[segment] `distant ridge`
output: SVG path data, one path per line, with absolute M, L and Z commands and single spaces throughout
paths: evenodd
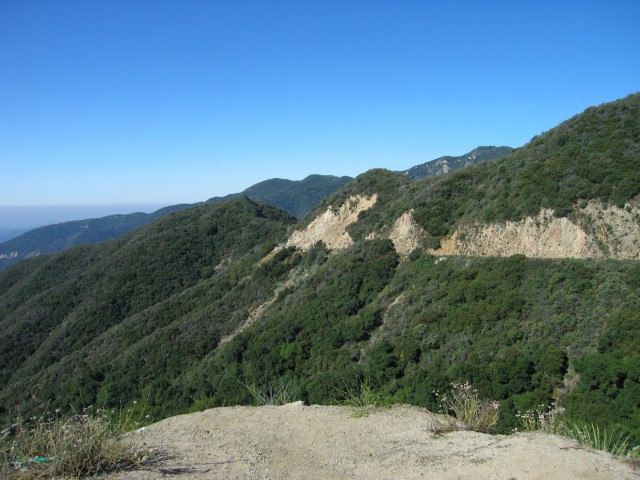
M 150 214 L 139 212 L 128 214 L 114 215 L 93 219 L 89 219 L 65 222 L 36 228 L 0 244 L 0 270 L 23 259 L 44 254 L 60 252 L 75 245 L 98 243 L 108 239 L 115 238 L 136 228 L 154 221 L 169 213 L 193 206 L 194 205 L 182 204 L 162 208 Z
M 328 175 L 311 175 L 299 181 L 275 178 L 260 182 L 248 188 L 241 193 L 233 194 L 223 197 L 215 197 L 210 199 L 205 203 L 213 203 L 245 195 L 253 200 L 262 201 L 283 210 L 297 218 L 301 218 L 319 202 L 353 179 L 352 177 L 344 176 L 340 177 Z
M 313 207 L 351 181 L 353 177 L 312 174 L 300 181 L 275 178 L 260 182 L 240 192 L 220 197 L 213 197 L 204 202 L 169 206 L 148 214 L 141 212 L 65 222 L 33 229 L 0 243 L 0 270 L 25 258 L 63 251 L 74 246 L 97 243 L 120 236 L 134 229 L 150 223 L 169 213 L 200 205 L 220 202 L 245 196 L 256 201 L 260 201 L 281 209 L 299 219 L 306 215 Z M 400 172 L 413 179 L 435 176 L 488 160 L 498 158 L 510 153 L 513 149 L 509 147 L 482 146 L 460 157 L 447 156 L 436 159 Z
M 0 243 L 7 241 L 20 235 L 30 230 L 29 228 L 0 228 Z
M 507 146 L 481 146 L 466 154 L 457 157 L 451 156 L 444 156 L 439 158 L 411 168 L 410 169 L 399 172 L 408 176 L 413 179 L 418 179 L 436 176 L 489 160 L 500 158 L 512 152 L 514 149 Z
M 66 222 L 40 227 L 29 231 L 0 244 L 0 270 L 23 259 L 44 254 L 60 252 L 77 245 L 98 243 L 109 239 L 116 238 L 134 229 L 150 223 L 169 213 L 201 205 L 201 202 L 193 204 L 182 204 L 166 207 L 149 214 L 139 212 L 125 215 L 112 215 L 104 217 Z M 351 177 L 339 177 L 328 175 L 311 175 L 300 181 L 278 179 L 266 180 L 250 187 L 240 193 L 231 194 L 224 197 L 214 197 L 203 203 L 215 203 L 244 196 L 263 202 L 281 209 L 297 218 L 301 217 L 320 201 L 350 181 Z

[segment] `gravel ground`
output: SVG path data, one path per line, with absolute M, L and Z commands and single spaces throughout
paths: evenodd
M 486 479 L 517 480 L 534 479 L 640 479 L 640 472 L 631 465 L 602 452 L 590 451 L 565 438 L 537 433 L 525 433 L 508 436 L 496 436 L 466 431 L 435 434 L 439 417 L 421 408 L 405 406 L 374 410 L 367 416 L 354 416 L 354 410 L 344 407 L 310 406 L 294 403 L 279 407 L 235 407 L 211 409 L 203 412 L 169 418 L 130 435 L 129 439 L 134 445 L 154 449 L 153 461 L 139 469 L 105 476 L 104 480 L 170 479 L 327 479 Z

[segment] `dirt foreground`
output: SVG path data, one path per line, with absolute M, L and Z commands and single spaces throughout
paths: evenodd
M 203 412 L 169 418 L 130 435 L 130 440 L 134 445 L 152 448 L 155 452 L 153 461 L 140 469 L 106 476 L 104 480 L 179 479 L 327 479 L 500 479 L 504 480 L 545 479 L 640 479 L 640 474 L 631 465 L 602 452 L 586 450 L 566 438 L 536 433 L 496 436 L 466 431 L 457 431 L 444 434 L 433 433 L 439 418 L 423 409 L 406 406 L 375 410 L 367 416 L 354 417 L 354 410 L 344 407 L 304 406 L 300 402 L 278 407 L 235 407 L 211 409 Z

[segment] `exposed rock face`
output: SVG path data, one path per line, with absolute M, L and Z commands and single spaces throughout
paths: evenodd
M 446 159 L 444 160 L 438 160 L 436 164 L 436 165 L 438 169 L 435 175 L 440 175 L 448 173 L 451 169 L 450 168 L 447 160 Z
M 598 201 L 590 201 L 576 208 L 571 218 L 554 216 L 553 210 L 543 208 L 537 216 L 525 218 L 519 221 L 491 224 L 463 224 L 447 238 L 442 239 L 439 249 L 428 249 L 429 253 L 437 255 L 486 256 L 509 256 L 517 254 L 540 258 L 592 258 L 607 257 L 625 259 L 640 259 L 640 201 L 636 199 L 622 208 L 603 204 Z M 345 249 L 354 243 L 346 230 L 347 226 L 357 221 L 359 213 L 372 207 L 378 199 L 375 194 L 369 197 L 361 196 L 350 197 L 339 209 L 329 208 L 309 224 L 304 230 L 293 233 L 286 245 L 307 249 L 322 240 L 329 249 Z M 368 239 L 386 236 L 393 241 L 396 251 L 402 256 L 406 256 L 421 245 L 425 232 L 414 220 L 412 211 L 408 211 L 396 219 L 391 229 L 369 233 Z
M 372 207 L 377 202 L 377 195 L 374 194 L 368 197 L 362 196 L 352 196 L 337 210 L 330 207 L 321 215 L 314 219 L 304 230 L 294 232 L 287 242 L 287 246 L 293 246 L 305 250 L 313 246 L 319 241 L 323 241 L 328 249 L 343 249 L 348 247 L 353 244 L 353 240 L 346 230 L 347 226 L 357 221 L 359 213 Z
M 636 259 L 640 258 L 640 210 L 637 200 L 625 205 L 623 209 L 613 206 L 604 207 L 601 203 L 591 201 L 585 207 L 577 212 L 578 221 L 583 227 L 588 232 L 601 244 L 608 255 L 615 258 Z
M 414 250 L 420 246 L 424 233 L 421 227 L 416 224 L 413 217 L 412 210 L 401 215 L 395 222 L 389 237 L 393 241 L 396 251 L 403 256 L 409 255 Z
M 440 248 L 429 252 L 438 255 L 501 256 L 523 254 L 529 257 L 550 258 L 584 258 L 607 257 L 633 259 L 640 259 L 640 209 L 627 204 L 624 209 L 613 206 L 606 206 L 596 201 L 591 201 L 582 208 L 576 208 L 575 220 L 554 217 L 552 210 L 543 209 L 536 217 L 528 217 L 520 221 L 486 225 L 473 224 L 461 226 L 450 236 L 442 240 Z

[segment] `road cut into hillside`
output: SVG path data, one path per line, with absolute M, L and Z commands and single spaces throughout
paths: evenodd
M 467 431 L 433 433 L 440 423 L 437 416 L 421 408 L 399 405 L 386 409 L 374 409 L 367 415 L 355 415 L 352 408 L 331 406 L 304 406 L 299 402 L 283 406 L 215 408 L 202 412 L 168 418 L 129 435 L 128 440 L 138 447 L 151 448 L 154 453 L 151 461 L 135 470 L 110 474 L 104 480 L 186 479 L 314 479 L 336 480 L 341 479 L 485 479 L 516 480 L 539 479 L 640 479 L 640 472 L 630 464 L 604 453 L 582 448 L 569 439 L 538 433 L 523 433 L 507 436 L 496 436 Z

